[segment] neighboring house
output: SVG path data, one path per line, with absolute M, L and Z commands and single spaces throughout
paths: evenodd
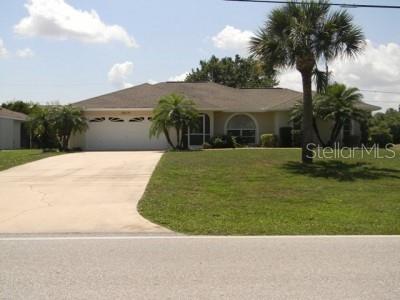
M 21 126 L 23 122 L 27 120 L 27 116 L 25 114 L 16 112 L 0 107 L 0 150 L 7 149 L 17 149 L 21 147 Z
M 240 136 L 250 145 L 259 143 L 261 134 L 270 133 L 278 135 L 281 127 L 291 126 L 289 121 L 290 111 L 298 100 L 302 100 L 302 93 L 287 89 L 274 88 L 260 89 L 236 89 L 213 83 L 166 82 L 153 85 L 149 84 L 144 84 L 82 101 L 72 104 L 83 109 L 89 122 L 89 129 L 84 133 L 73 137 L 71 147 L 79 147 L 85 150 L 125 150 L 168 149 L 168 144 L 163 136 L 149 139 L 152 112 L 161 97 L 172 93 L 181 94 L 194 101 L 197 108 L 202 114 L 199 120 L 200 128 L 188 135 L 189 146 L 196 147 L 202 145 L 215 135 L 230 134 L 234 136 Z M 360 134 L 359 126 L 354 122 L 348 129 L 354 135 Z M 380 108 L 360 102 L 361 107 L 372 112 Z M 322 136 L 327 136 L 329 124 L 322 124 Z

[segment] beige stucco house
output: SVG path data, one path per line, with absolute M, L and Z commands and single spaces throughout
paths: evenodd
M 279 136 L 280 128 L 292 126 L 289 120 L 290 111 L 297 102 L 302 99 L 302 93 L 287 89 L 276 88 L 264 89 L 236 89 L 213 83 L 164 82 L 153 85 L 149 84 L 144 84 L 75 103 L 73 105 L 81 107 L 84 111 L 89 123 L 89 128 L 85 133 L 72 137 L 71 146 L 81 148 L 85 150 L 130 150 L 167 149 L 168 145 L 164 137 L 154 138 L 149 138 L 152 112 L 161 97 L 172 93 L 181 94 L 194 101 L 197 109 L 203 114 L 199 120 L 200 128 L 188 135 L 188 142 L 191 147 L 197 147 L 202 145 L 215 135 L 230 134 L 234 136 L 239 136 L 249 144 L 259 144 L 261 134 L 271 133 Z M 355 135 L 360 134 L 358 125 L 352 121 L 351 134 Z M 362 108 L 372 111 L 380 108 L 363 103 L 359 103 Z M 323 136 L 328 134 L 329 124 L 321 124 Z
M 17 149 L 21 147 L 21 126 L 24 121 L 26 121 L 27 117 L 25 114 L 20 113 L 16 112 L 0 107 L 0 150 L 9 149 Z

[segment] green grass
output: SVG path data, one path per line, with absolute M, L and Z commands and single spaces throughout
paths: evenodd
M 281 150 L 277 149 L 261 150 L 250 150 L 205 151 L 191 152 L 169 152 L 163 156 L 153 175 L 143 198 L 138 205 L 142 215 L 154 222 L 179 232 L 195 234 L 260 235 L 365 234 L 400 234 L 400 153 L 393 159 L 375 159 L 371 157 L 339 161 L 331 160 L 318 160 L 313 166 L 303 166 L 299 161 L 300 151 L 295 149 Z
M 57 152 L 44 152 L 41 150 L 34 150 L 4 150 L 0 151 L 0 171 L 19 165 L 45 158 L 61 154 Z

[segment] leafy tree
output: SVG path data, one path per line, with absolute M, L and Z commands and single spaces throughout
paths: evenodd
M 370 139 L 372 144 L 376 144 L 382 147 L 386 147 L 389 144 L 394 143 L 394 138 L 389 127 L 385 126 L 387 125 L 383 123 L 370 127 Z
M 325 93 L 316 95 L 313 99 L 313 109 L 312 122 L 314 131 L 320 143 L 324 146 L 332 146 L 338 138 L 347 120 L 355 120 L 363 123 L 368 117 L 368 112 L 358 108 L 358 105 L 361 101 L 363 97 L 358 88 L 348 88 L 343 84 L 336 83 L 328 86 Z M 325 143 L 322 139 L 317 124 L 317 120 L 330 121 L 334 123 L 331 131 L 329 140 Z M 303 106 L 299 102 L 292 111 L 292 121 L 297 122 L 302 120 L 303 116 Z
M 303 86 L 303 128 L 302 159 L 303 163 L 312 163 L 312 155 L 307 146 L 313 139 L 313 131 L 312 78 L 321 61 L 328 62 L 342 55 L 353 57 L 362 51 L 365 39 L 361 29 L 353 24 L 353 17 L 345 10 L 330 12 L 329 1 L 325 0 L 308 2 L 291 2 L 272 11 L 264 25 L 251 40 L 251 53 L 256 57 L 262 59 L 265 65 L 274 68 L 294 67 L 301 73 Z
M 10 101 L 2 104 L 1 106 L 4 108 L 17 112 L 23 113 L 27 115 L 29 115 L 39 108 L 39 104 L 31 102 L 27 102 L 20 100 L 16 100 L 14 101 Z
M 394 109 L 389 109 L 384 113 L 378 113 L 373 116 L 370 120 L 370 127 L 375 129 L 373 130 L 376 132 L 381 128 L 389 129 L 390 134 L 393 136 L 393 143 L 398 144 L 400 144 L 400 112 Z
M 168 142 L 172 149 L 183 149 L 187 148 L 184 141 L 184 136 L 188 129 L 189 128 L 197 128 L 197 120 L 199 115 L 194 106 L 194 102 L 185 98 L 183 95 L 172 94 L 162 97 L 159 101 L 158 105 L 153 112 L 152 124 L 150 130 L 150 137 L 156 136 L 157 138 L 160 134 L 164 134 Z M 176 143 L 173 142 L 168 131 L 172 128 L 174 128 L 176 133 Z
M 243 58 L 236 54 L 235 58 L 225 57 L 220 59 L 213 55 L 209 60 L 204 60 L 200 61 L 200 67 L 193 69 L 186 79 L 187 82 L 213 82 L 235 88 L 264 88 L 276 86 L 278 83 L 274 74 L 266 75 L 265 68 L 261 62 L 251 58 Z
M 55 106 L 50 109 L 50 118 L 56 134 L 59 144 L 59 149 L 63 151 L 67 151 L 68 149 L 69 141 L 72 134 L 79 133 L 87 130 L 88 126 L 86 119 L 83 115 L 83 112 L 81 108 L 74 107 L 71 105 L 66 105 L 64 106 Z

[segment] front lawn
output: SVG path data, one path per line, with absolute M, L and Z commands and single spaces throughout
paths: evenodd
M 0 171 L 19 165 L 27 163 L 33 161 L 60 154 L 61 153 L 55 152 L 44 152 L 41 150 L 33 149 L 35 150 L 4 150 L 0 151 Z
M 300 151 L 296 149 L 267 149 L 243 150 L 234 150 L 183 152 L 169 152 L 164 155 L 154 173 L 143 198 L 138 205 L 142 215 L 154 222 L 179 232 L 195 234 L 260 235 L 359 234 L 400 234 L 400 153 L 393 159 L 375 159 L 371 157 L 347 160 L 320 160 L 311 166 L 304 166 L 299 163 Z

